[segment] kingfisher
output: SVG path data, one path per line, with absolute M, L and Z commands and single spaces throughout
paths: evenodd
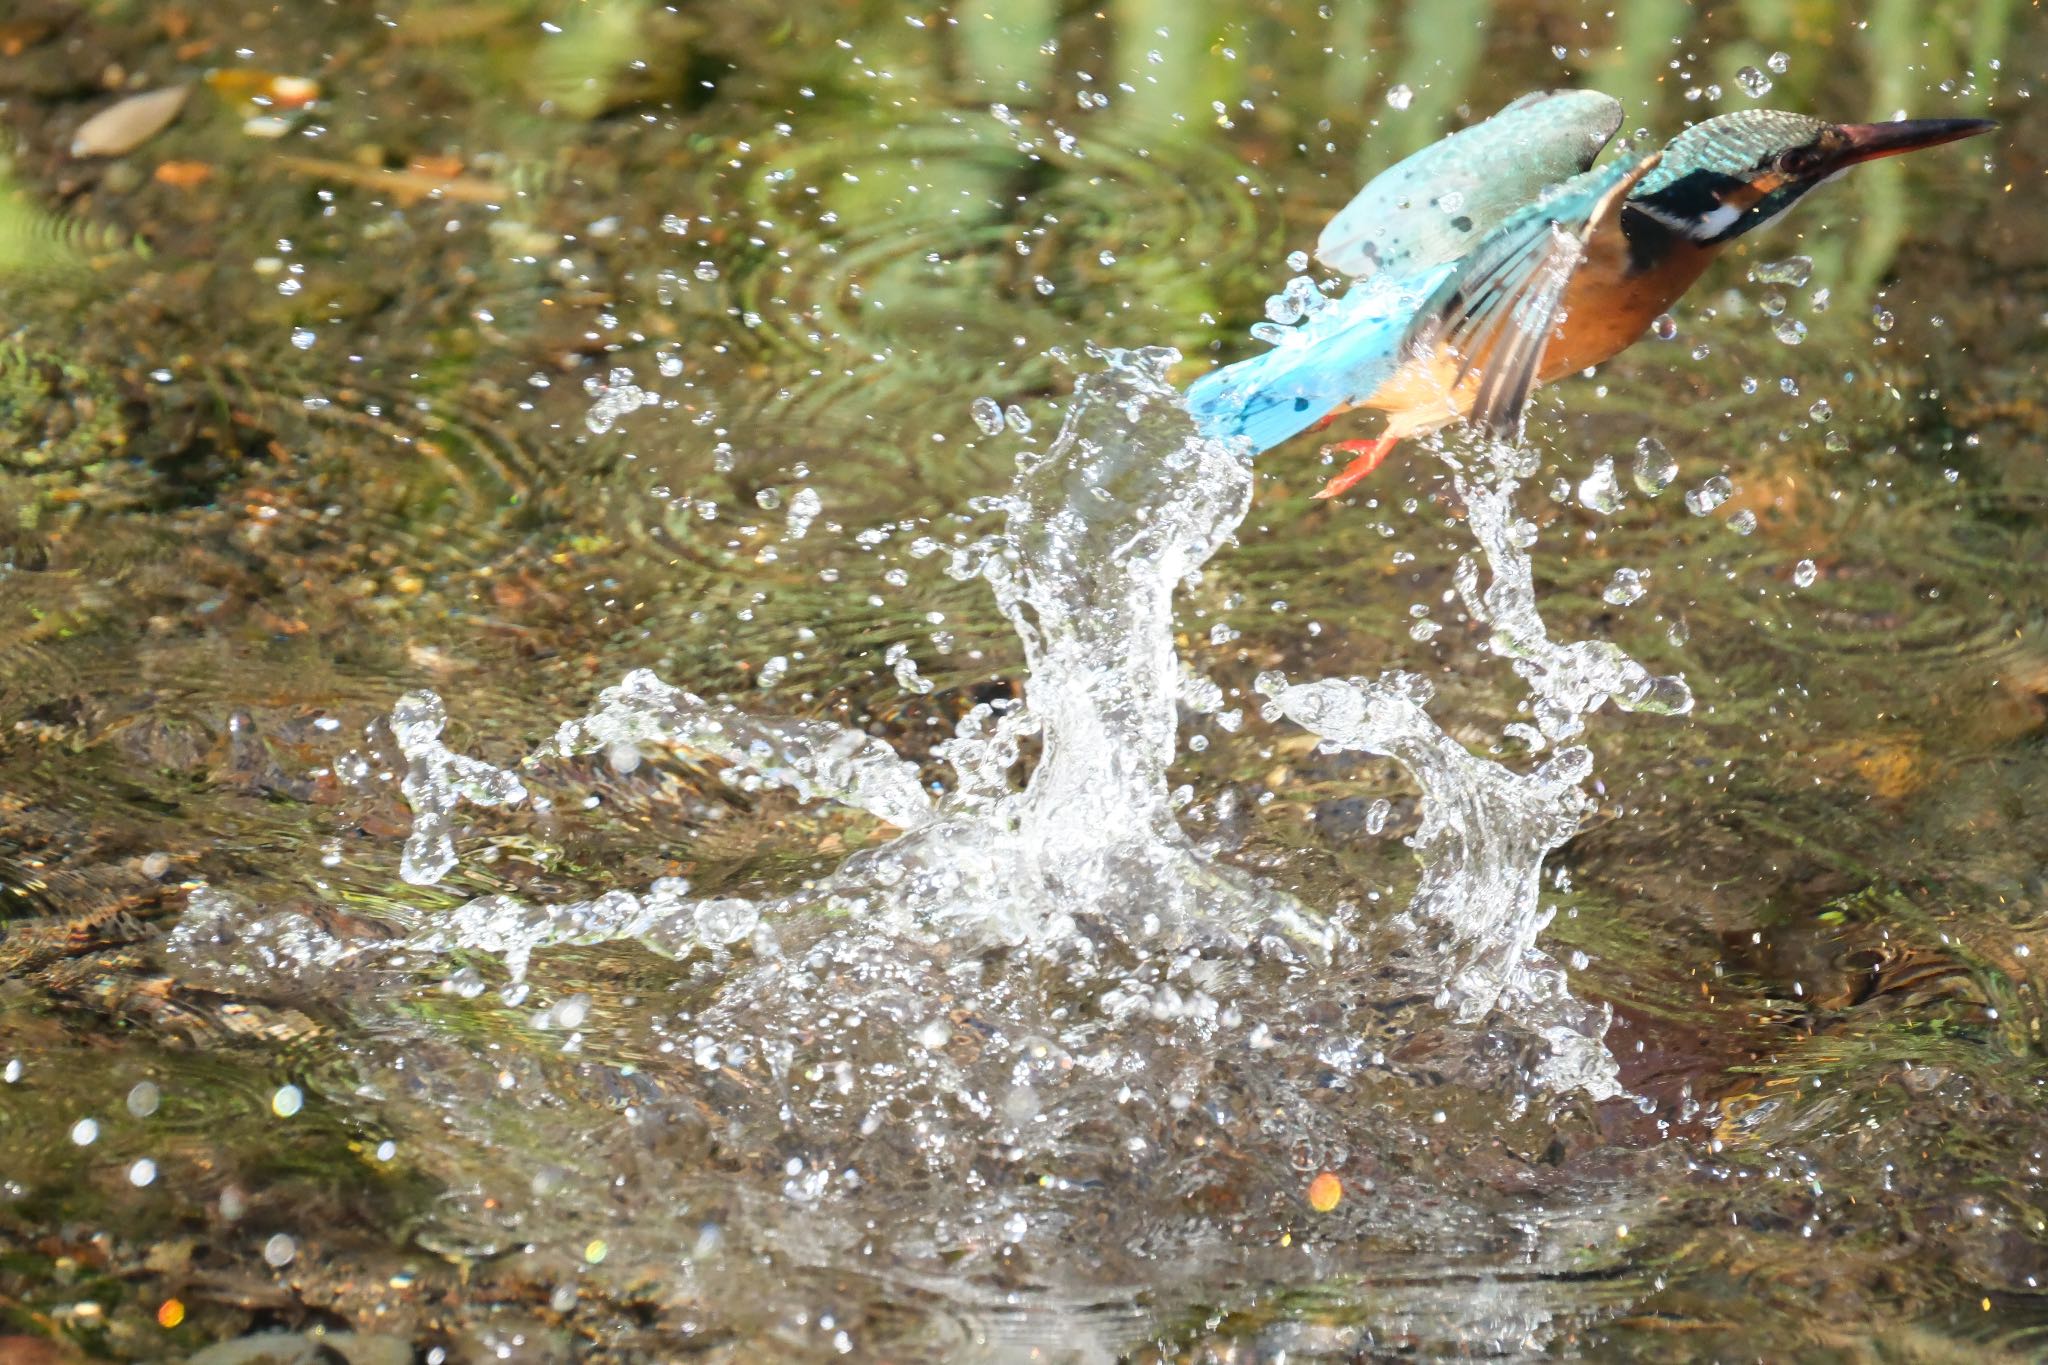
M 1532 388 L 1604 361 L 1628 347 L 1685 292 L 1728 243 L 1775 220 L 1804 195 L 1859 163 L 1980 134 L 1997 126 L 1982 119 L 1925 119 L 1847 125 L 1775 110 L 1746 110 L 1704 120 L 1651 153 L 1630 149 L 1596 170 L 1592 164 L 1623 122 L 1623 105 L 1599 91 L 1548 91 L 1522 96 L 1490 118 L 1432 144 L 1372 179 L 1319 234 L 1316 260 L 1352 282 L 1342 298 L 1326 299 L 1304 277 L 1276 301 L 1273 350 L 1202 376 L 1187 389 L 1188 408 L 1207 436 L 1248 438 L 1260 452 L 1358 407 L 1386 414 L 1382 435 L 1332 447 L 1356 457 L 1316 495 L 1334 498 L 1371 473 L 1399 441 L 1465 419 L 1499 439 L 1517 441 Z

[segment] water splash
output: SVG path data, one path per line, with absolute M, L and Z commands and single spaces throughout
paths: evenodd
M 516 980 L 542 947 L 633 940 L 673 958 L 750 939 L 773 950 L 776 922 L 809 907 L 892 932 L 1063 951 L 1095 934 L 1171 947 L 1258 944 L 1270 952 L 1328 954 L 1337 936 L 1292 899 L 1198 853 L 1176 819 L 1167 780 L 1188 673 L 1172 646 L 1172 592 L 1213 554 L 1248 511 L 1252 474 L 1241 451 L 1196 435 L 1165 377 L 1173 352 L 1105 352 L 1103 372 L 1083 379 L 1050 450 L 1025 453 L 1003 509 L 1006 531 L 957 553 L 952 572 L 984 579 L 1024 644 L 1028 675 L 1025 704 L 976 707 L 938 749 L 955 781 L 935 799 L 911 765 L 874 737 L 821 720 L 759 719 L 635 671 L 530 761 L 669 744 L 724 759 L 730 780 L 751 791 L 770 785 L 867 813 L 904 831 L 797 893 L 761 901 L 692 898 L 678 879 L 567 904 L 533 905 L 500 894 L 473 901 L 414 934 L 411 947 L 438 953 L 478 948 L 501 956 Z M 1549 921 L 1537 881 L 1546 855 L 1573 835 L 1586 811 L 1591 753 L 1572 744 L 1527 774 L 1469 753 L 1427 715 L 1428 684 L 1408 673 L 1372 680 L 1262 683 L 1283 715 L 1337 746 L 1391 756 L 1407 768 L 1424 792 L 1420 886 L 1407 912 L 1418 969 L 1439 976 L 1438 1003 L 1465 1025 L 1502 1013 L 1537 1033 L 1551 1049 L 1535 1075 L 1546 1087 L 1617 1095 L 1616 1067 L 1602 1045 L 1606 1014 L 1579 1004 L 1536 941 Z M 1619 709 L 1681 715 L 1692 703 L 1682 680 L 1656 676 L 1607 641 L 1554 642 L 1538 614 L 1528 550 L 1536 534 L 1514 505 L 1534 458 L 1503 445 L 1445 455 L 1479 552 L 1461 559 L 1454 582 L 1468 612 L 1531 687 L 1535 725 L 1508 728 L 1535 752 L 1576 739 L 1588 713 L 1610 702 Z M 431 883 L 452 867 L 449 823 L 458 801 L 495 805 L 525 797 L 518 777 L 443 747 L 439 701 L 416 693 L 394 715 L 417 819 L 405 875 Z M 1040 755 L 1021 787 L 1011 777 L 1031 736 Z
M 1003 509 L 1007 530 L 956 555 L 953 573 L 984 578 L 1023 642 L 1029 674 L 1024 705 L 976 707 L 938 752 L 955 773 L 950 792 L 936 801 L 921 787 L 916 767 L 868 734 L 819 720 L 764 719 L 704 701 L 641 670 L 604 692 L 594 713 L 567 723 L 530 762 L 653 745 L 682 747 L 727 761 L 729 780 L 750 791 L 769 785 L 873 815 L 905 832 L 796 894 L 758 902 L 693 900 L 679 881 L 558 905 L 531 905 L 508 896 L 481 897 L 426 926 L 410 946 L 437 953 L 476 948 L 500 955 L 517 978 L 539 948 L 630 939 L 671 957 L 772 933 L 776 920 L 809 907 L 898 931 L 1059 951 L 1092 932 L 1165 946 L 1225 943 L 1283 954 L 1329 952 L 1332 932 L 1289 897 L 1198 853 L 1176 819 L 1166 774 L 1175 752 L 1182 665 L 1172 646 L 1172 596 L 1245 516 L 1253 477 L 1242 452 L 1196 435 L 1164 373 L 1179 357 L 1168 349 L 1102 353 L 1106 369 L 1081 381 L 1058 436 L 1044 454 L 1026 451 Z M 437 738 L 445 719 L 438 698 L 422 693 L 403 699 L 393 721 L 409 764 L 404 790 L 417 818 L 403 870 L 408 880 L 432 884 L 454 867 L 450 823 L 458 803 L 505 804 L 527 795 L 516 774 L 449 751 Z M 1036 737 L 1040 755 L 1021 787 L 1011 779 L 1026 737 Z

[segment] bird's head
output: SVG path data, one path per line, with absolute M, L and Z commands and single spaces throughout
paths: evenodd
M 1670 229 L 1699 244 L 1721 244 L 1774 220 L 1806 193 L 1859 163 L 1972 136 L 1998 126 L 1993 121 L 1977 119 L 1924 119 L 1865 124 L 1836 124 L 1802 115 L 1768 110 L 1747 110 L 1708 119 L 1679 134 L 1665 149 L 1661 164 L 1630 197 L 1629 204 Z

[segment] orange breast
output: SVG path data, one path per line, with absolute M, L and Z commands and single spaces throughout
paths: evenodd
M 1637 341 L 1650 324 L 1695 282 L 1714 254 L 1688 242 L 1678 242 L 1654 268 L 1632 275 L 1628 272 L 1626 240 L 1620 231 L 1596 234 L 1587 257 L 1567 288 L 1560 317 L 1540 368 L 1538 380 L 1544 384 L 1607 360 Z M 1469 373 L 1463 383 L 1455 383 L 1460 361 L 1447 353 L 1411 360 L 1362 405 L 1388 413 L 1387 435 L 1405 435 L 1434 430 L 1469 410 L 1478 386 L 1479 373 Z M 1482 353 L 1473 369 L 1482 372 L 1488 357 Z

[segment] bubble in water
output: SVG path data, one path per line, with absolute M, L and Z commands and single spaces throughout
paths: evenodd
M 952 1031 L 950 1024 L 945 1019 L 935 1019 L 922 1026 L 917 1035 L 917 1039 L 921 1046 L 934 1051 L 944 1048 L 951 1041 Z
M 137 1188 L 146 1187 L 156 1179 L 157 1167 L 153 1160 L 142 1158 L 132 1163 L 128 1171 L 128 1178 L 131 1184 Z
M 1887 333 L 1894 329 L 1896 322 L 1895 315 L 1881 305 L 1873 308 L 1872 321 L 1874 326 L 1880 333 Z
M 1755 67 L 1745 65 L 1738 70 L 1735 76 L 1736 84 L 1752 99 L 1760 99 L 1769 93 L 1773 84 L 1769 76 Z
M 303 1106 L 303 1093 L 296 1085 L 286 1084 L 275 1091 L 271 1099 L 271 1109 L 278 1117 L 289 1118 L 298 1114 Z
M 1805 325 L 1797 319 L 1784 318 L 1777 321 L 1773 329 L 1775 337 L 1784 344 L 1795 346 L 1802 343 L 1808 333 Z
M 1020 435 L 1029 433 L 1033 426 L 1032 420 L 1020 405 L 1010 404 L 1003 411 L 1004 423 L 1010 430 Z
M 718 267 L 710 261 L 700 261 L 695 265 L 693 273 L 696 278 L 703 281 L 713 281 L 718 279 L 720 274 Z
M 1739 535 L 1748 535 L 1754 532 L 1758 524 L 1757 518 L 1754 512 L 1748 509 L 1743 509 L 1732 515 L 1727 522 L 1729 528 Z
M 1824 423 L 1832 419 L 1832 407 L 1825 398 L 1816 400 L 1809 408 L 1809 415 L 1814 421 Z
M 1685 498 L 1686 507 L 1696 516 L 1708 515 L 1725 503 L 1736 492 L 1733 483 L 1725 476 L 1715 475 L 1698 488 L 1688 493 Z
M 126 1095 L 125 1105 L 129 1113 L 136 1118 L 147 1118 L 156 1112 L 160 1103 L 160 1089 L 153 1081 L 144 1080 L 136 1083 Z
M 1836 430 L 1828 433 L 1824 442 L 1825 448 L 1832 452 L 1839 453 L 1848 451 L 1852 446 L 1846 433 Z
M 1613 606 L 1626 606 L 1640 599 L 1646 592 L 1639 571 L 1624 567 L 1616 570 L 1602 594 L 1604 601 Z
M 1611 515 L 1625 506 L 1625 496 L 1617 478 L 1613 459 L 1604 457 L 1597 461 L 1593 471 L 1578 485 L 1577 494 L 1580 505 L 1603 515 Z
M 1290 253 L 1286 259 L 1286 265 L 1289 270 L 1298 274 L 1307 270 L 1311 262 L 1311 258 L 1306 251 L 1297 250 Z
M 1042 275 L 1035 275 L 1032 282 L 1034 290 L 1041 296 L 1048 296 L 1055 292 L 1055 286 L 1052 281 Z
M 1811 559 L 1800 559 L 1795 566 L 1792 575 L 1793 584 L 1802 589 L 1812 586 L 1818 576 L 1817 564 Z
M 297 349 L 308 350 L 316 343 L 317 335 L 313 329 L 303 327 L 294 328 L 290 335 L 291 344 Z
M 297 1250 L 295 1241 L 290 1235 L 279 1233 L 269 1238 L 264 1245 L 262 1255 L 265 1262 L 274 1268 L 283 1268 L 295 1259 Z
M 1747 274 L 1750 282 L 1787 286 L 1796 288 L 1805 286 L 1811 276 L 1814 261 L 1805 255 L 1796 255 L 1780 261 L 1759 263 L 1752 266 Z
M 983 396 L 974 399 L 970 405 L 970 412 L 977 427 L 985 434 L 993 436 L 1001 433 L 1004 428 L 1003 412 L 1000 404 L 992 398 Z
M 765 510 L 774 510 L 781 506 L 782 499 L 780 491 L 770 486 L 757 491 L 754 500 L 758 506 Z
M 1766 59 L 1766 66 L 1773 74 L 1784 75 L 1789 69 L 1790 59 L 1788 53 L 1781 51 L 1775 51 Z
M 1775 318 L 1780 316 L 1784 313 L 1787 306 L 1787 302 L 1783 294 L 1773 290 L 1765 295 L 1760 302 L 1761 309 L 1767 316 Z
M 24 1072 L 23 1063 L 16 1057 L 8 1061 L 3 1069 L 0 1069 L 0 1080 L 8 1084 L 18 1083 Z
M 1677 337 L 1678 329 L 1675 318 L 1669 312 L 1656 316 L 1651 325 L 1652 334 L 1659 340 L 1669 341 Z
M 771 689 L 778 685 L 786 674 L 789 666 L 789 659 L 785 656 L 778 655 L 770 658 L 762 666 L 756 678 L 756 685 L 762 689 Z
M 1638 441 L 1632 478 L 1639 490 L 1650 496 L 1657 496 L 1675 481 L 1679 472 L 1677 461 L 1656 437 L 1645 436 Z
M 96 1120 L 89 1118 L 82 1118 L 73 1125 L 70 1131 L 70 1140 L 76 1145 L 82 1147 L 88 1146 L 95 1142 L 99 1134 L 99 1126 Z
M 1397 110 L 1405 110 L 1409 108 L 1413 100 L 1415 92 L 1407 84 L 1397 84 L 1387 91 L 1386 101 L 1389 106 Z

